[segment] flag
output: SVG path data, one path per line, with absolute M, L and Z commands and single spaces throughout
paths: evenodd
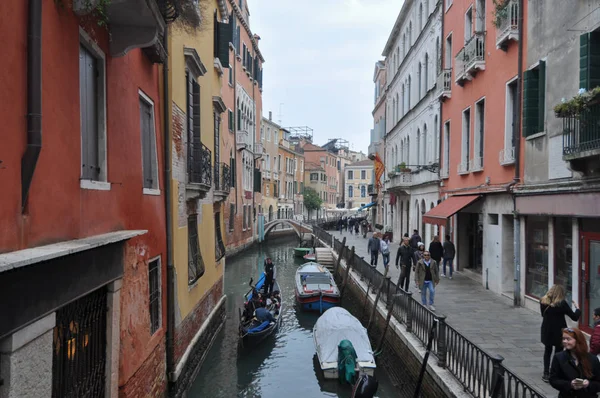
M 382 187 L 382 177 L 384 173 L 384 165 L 381 159 L 377 153 L 376 152 L 374 161 L 375 171 L 376 188 L 378 189 Z

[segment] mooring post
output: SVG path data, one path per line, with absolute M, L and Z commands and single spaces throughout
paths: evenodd
M 389 267 L 386 267 L 384 273 L 383 278 L 379 287 L 371 313 L 369 320 L 367 329 L 367 333 L 369 332 L 374 316 L 375 313 L 377 309 L 378 302 L 380 298 L 382 290 L 386 280 Z
M 504 368 L 502 364 L 504 359 L 501 355 L 491 355 L 491 359 L 493 363 L 493 370 L 492 385 L 491 398 L 502 398 L 505 396 L 504 391 Z
M 412 298 L 412 292 L 408 292 L 405 294 L 406 304 L 406 327 L 408 332 L 412 332 L 412 320 L 413 316 L 412 311 L 412 302 L 411 304 Z
M 346 268 L 344 278 L 342 283 L 342 287 L 340 293 L 340 297 L 342 297 L 349 277 L 349 273 L 353 263 L 352 259 L 351 261 L 347 261 L 346 266 Z M 355 248 L 356 247 L 352 246 L 351 251 L 351 257 L 349 258 L 353 259 L 354 257 Z
M 344 237 L 342 242 L 342 246 L 339 253 L 338 252 L 338 257 L 335 268 L 335 275 L 338 276 L 339 276 L 339 269 L 342 257 L 346 248 L 345 243 L 346 245 L 346 237 Z M 335 253 L 335 244 L 333 248 L 333 249 Z
M 438 364 L 441 368 L 446 368 L 446 358 L 447 354 L 446 337 L 447 332 L 446 315 L 437 316 L 438 322 L 437 350 Z

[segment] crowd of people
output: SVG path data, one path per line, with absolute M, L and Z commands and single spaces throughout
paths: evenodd
M 414 230 L 413 235 L 409 237 L 407 232 L 402 239 L 402 243 L 396 252 L 395 265 L 401 271 L 398 286 L 408 292 L 410 288 L 410 279 L 411 271 L 413 272 L 415 285 L 421 293 L 421 303 L 434 312 L 435 287 L 440 283 L 440 264 L 443 265 L 441 276 L 452 278 L 454 257 L 457 252 L 449 234 L 443 244 L 435 235 L 427 251 L 418 230 Z M 385 268 L 389 267 L 390 257 L 390 243 L 389 236 L 376 232 L 367 241 L 367 250 L 370 255 L 370 265 L 376 267 L 378 263 L 379 255 L 381 254 Z

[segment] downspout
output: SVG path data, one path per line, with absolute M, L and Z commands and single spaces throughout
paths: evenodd
M 523 31 L 524 23 L 524 0 L 519 0 L 518 35 L 518 66 L 517 89 L 517 125 L 514 144 L 515 148 L 514 152 L 515 158 L 515 167 L 514 184 L 520 183 L 520 154 L 522 111 L 522 88 L 523 66 L 523 39 L 525 35 Z M 514 229 L 513 233 L 514 259 L 515 266 L 514 271 L 514 306 L 520 306 L 521 302 L 521 284 L 520 244 L 521 240 L 520 231 L 520 218 L 516 206 L 516 199 L 513 193 L 513 205 Z
M 42 113 L 42 85 L 41 76 L 42 51 L 41 47 L 42 23 L 42 0 L 30 0 L 28 12 L 28 32 L 27 55 L 27 146 L 21 162 L 21 186 L 22 190 L 21 203 L 21 210 L 24 214 L 34 173 L 42 146 L 42 127 L 41 123 Z
M 237 96 L 237 52 L 237 47 L 235 43 L 233 45 L 234 49 L 233 50 L 234 55 L 233 62 L 233 99 L 234 121 L 234 146 L 233 150 L 234 158 L 233 170 L 232 172 L 236 175 L 232 182 L 235 193 L 234 197 L 235 199 L 235 215 L 239 214 L 238 213 L 238 197 L 240 193 L 237 188 L 237 180 L 238 176 L 237 167 L 237 143 L 238 119 Z M 234 13 L 232 13 L 232 19 L 236 18 Z
M 255 98 L 255 87 L 254 80 L 252 80 L 252 97 L 254 105 L 255 115 L 255 119 L 254 130 L 252 136 L 252 156 L 253 160 L 252 193 L 252 208 L 253 220 L 254 224 L 252 230 L 252 242 L 254 242 L 256 229 L 257 225 L 257 214 L 255 206 L 255 194 L 256 194 L 254 185 L 255 181 L 256 166 L 257 162 L 256 158 L 254 153 L 256 145 L 256 136 L 258 123 L 257 122 L 257 108 Z M 254 61 L 252 65 L 254 67 Z M 254 68 L 253 73 L 255 73 Z M 256 52 L 254 55 L 256 56 Z M 253 79 L 253 77 L 250 78 Z
M 166 286 L 167 294 L 167 329 L 166 333 L 167 343 L 166 357 L 167 361 L 167 372 L 168 380 L 170 380 L 170 375 L 175 371 L 174 356 L 175 312 L 175 286 L 176 280 L 173 259 L 172 213 L 171 186 L 171 170 L 172 162 L 171 158 L 170 125 L 170 113 L 169 80 L 169 58 L 163 63 L 163 136 L 164 141 L 163 145 L 164 155 L 164 190 L 165 208 L 167 252 L 166 256 L 167 270 L 167 282 Z M 163 45 L 167 54 L 169 53 L 168 44 L 168 24 L 164 29 Z M 167 384 L 171 387 L 171 382 Z

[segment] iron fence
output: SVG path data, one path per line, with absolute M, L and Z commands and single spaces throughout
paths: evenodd
M 563 118 L 563 155 L 567 156 L 572 155 L 576 155 L 582 152 L 600 149 L 600 102 L 590 106 L 578 115 L 573 115 Z
M 545 396 L 508 369 L 502 364 L 503 358 L 489 353 L 471 341 L 447 323 L 445 316 L 436 314 L 420 303 L 420 297 L 414 298 L 411 292 L 406 292 L 390 280 L 356 253 L 353 254 L 347 245 L 343 251 L 342 259 L 348 264 L 352 261 L 352 269 L 361 275 L 361 279 L 377 289 L 384 284 L 380 299 L 389 306 L 393 304 L 392 313 L 395 319 L 406 326 L 407 331 L 415 336 L 424 346 L 428 343 L 429 331 L 436 320 L 438 324 L 434 335 L 432 350 L 436 354 L 438 366 L 445 368 L 452 373 L 468 392 L 477 398 L 497 397 L 508 398 L 544 398 Z M 320 226 L 313 225 L 313 234 L 326 245 L 330 245 L 338 255 L 342 252 L 343 247 L 341 242 Z
M 212 180 L 211 151 L 203 143 L 195 143 L 190 146 L 190 153 L 188 153 L 188 177 L 190 183 L 202 184 L 210 187 Z

